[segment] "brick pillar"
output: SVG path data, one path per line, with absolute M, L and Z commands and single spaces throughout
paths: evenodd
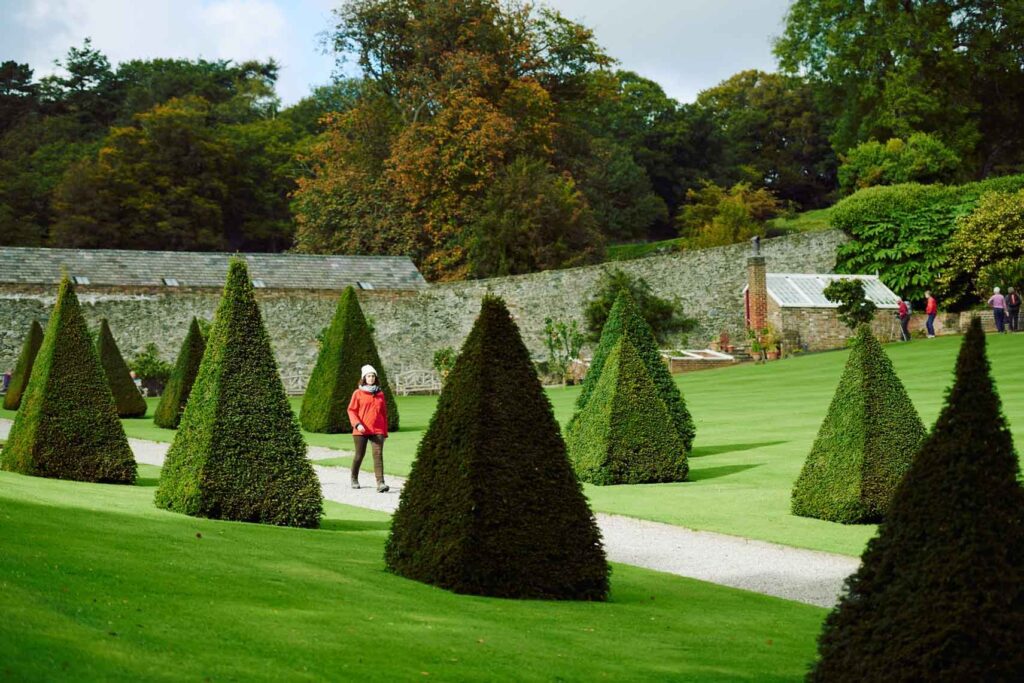
M 764 256 L 754 255 L 747 258 L 747 272 L 748 286 L 747 295 L 748 329 L 762 330 L 767 324 L 767 303 L 766 264 Z

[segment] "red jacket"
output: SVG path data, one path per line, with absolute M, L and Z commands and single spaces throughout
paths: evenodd
M 900 300 L 898 306 L 898 316 L 901 318 L 909 316 L 909 310 L 904 300 Z
M 925 312 L 930 315 L 937 313 L 937 300 L 933 297 L 928 297 L 926 304 L 926 308 Z
M 353 434 L 360 434 L 367 435 L 378 434 L 387 435 L 388 430 L 387 407 L 383 391 L 372 393 L 357 388 L 353 393 L 347 411 L 353 430 Z M 365 428 L 365 432 L 360 432 L 355 426 L 361 423 Z

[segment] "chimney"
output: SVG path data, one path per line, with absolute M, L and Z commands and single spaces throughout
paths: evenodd
M 747 328 L 758 331 L 763 330 L 767 323 L 767 301 L 766 266 L 765 257 L 760 255 L 755 251 L 754 255 L 749 256 L 747 260 L 747 293 L 746 306 Z

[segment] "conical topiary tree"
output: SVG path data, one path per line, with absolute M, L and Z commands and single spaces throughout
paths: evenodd
M 817 681 L 1024 681 L 1024 649 L 1019 641 L 1024 628 L 1024 492 L 1019 481 L 1018 458 L 992 381 L 985 352 L 985 337 L 976 318 L 964 339 L 956 366 L 956 379 L 937 422 L 896 492 L 886 519 L 864 553 L 859 570 L 847 581 L 847 592 L 825 623 L 819 642 L 820 657 L 808 679 Z
M 2 406 L 8 410 L 15 410 L 19 408 L 24 390 L 27 386 L 38 351 L 41 346 L 43 338 L 43 331 L 38 321 L 33 320 L 23 345 Z
M 3 469 L 38 476 L 82 481 L 132 484 L 136 476 L 136 464 L 117 414 L 107 381 L 70 281 L 65 275 L 60 284 L 56 301 L 19 410 L 0 458 Z
M 97 338 L 97 348 L 101 363 L 106 375 L 117 409 L 118 415 L 123 418 L 139 417 L 144 416 L 147 410 L 147 405 L 139 390 L 131 376 L 130 371 L 117 346 L 106 319 L 102 319 Z
M 884 350 L 865 324 L 858 329 L 840 382 L 813 446 L 792 491 L 792 514 L 844 523 L 876 523 L 883 519 L 897 485 L 907 471 L 925 435 L 924 426 Z
M 244 260 L 232 259 L 223 294 L 192 391 L 164 465 L 155 499 L 157 506 L 196 516 L 304 527 L 317 527 L 323 510 L 320 484 L 306 456 L 306 447 L 283 387 Z
M 573 421 L 566 437 L 568 453 L 578 477 L 583 481 L 601 485 L 610 484 L 684 481 L 688 471 L 685 446 L 673 426 L 668 410 L 658 396 L 649 374 L 637 351 L 627 337 L 621 337 L 605 361 L 601 375 L 590 399 Z
M 461 593 L 517 598 L 603 600 L 607 594 L 609 571 L 596 522 L 568 461 L 559 429 L 518 331 L 502 300 L 488 296 L 447 380 L 401 496 L 384 554 L 390 572 Z
M 177 428 L 194 383 L 205 349 L 205 343 L 196 318 L 192 318 L 189 330 L 180 349 L 173 371 L 154 414 L 154 424 L 164 428 L 173 429 Z
M 629 339 L 643 361 L 659 396 L 668 410 L 673 424 L 687 451 L 691 451 L 695 433 L 695 426 L 682 395 L 660 353 L 656 339 L 649 325 L 642 317 L 628 292 L 622 291 L 615 300 L 602 331 L 601 336 L 582 386 L 576 405 L 577 414 L 585 407 L 599 382 L 606 361 L 619 339 L 625 337 Z
M 349 432 L 352 428 L 346 412 L 349 401 L 360 380 L 360 370 L 363 365 L 372 365 L 378 372 L 378 383 L 384 392 L 388 413 L 388 429 L 395 432 L 399 427 L 399 414 L 395 397 L 388 382 L 386 371 L 380 359 L 371 331 L 359 304 L 354 288 L 348 286 L 340 297 L 333 320 L 326 334 L 302 402 L 300 420 L 304 429 L 311 432 L 326 433 Z

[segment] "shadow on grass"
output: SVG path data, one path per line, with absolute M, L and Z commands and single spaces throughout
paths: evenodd
M 707 468 L 691 469 L 688 476 L 688 480 L 692 482 L 723 477 L 749 470 L 760 466 L 760 464 L 739 464 L 737 465 L 731 465 Z
M 786 443 L 786 441 L 768 441 L 762 442 L 731 444 L 724 444 L 704 447 L 698 446 L 687 456 L 690 458 L 697 458 L 731 452 L 739 452 Z
M 137 477 L 136 479 L 135 486 L 148 487 L 154 487 L 158 486 L 159 482 L 159 477 Z
M 376 521 L 342 520 L 338 519 L 322 519 L 320 529 L 323 530 L 352 532 L 365 531 L 387 531 L 390 527 L 390 520 Z

